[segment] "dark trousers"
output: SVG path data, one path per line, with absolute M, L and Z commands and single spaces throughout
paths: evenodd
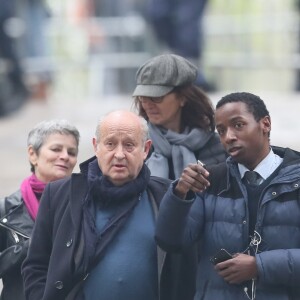
M 207 0 L 150 0 L 148 8 L 148 20 L 153 27 L 155 33 L 159 40 L 166 43 L 169 48 L 173 50 L 173 52 L 184 57 L 199 59 L 201 55 L 202 41 L 202 35 L 201 24 L 203 15 Z

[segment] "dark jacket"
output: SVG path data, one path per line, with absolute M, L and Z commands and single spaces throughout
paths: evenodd
M 85 240 L 80 236 L 82 215 L 82 202 L 88 190 L 87 181 L 87 169 L 88 161 L 80 165 L 81 170 L 81 174 L 74 174 L 69 178 L 50 183 L 46 186 L 41 201 L 32 240 L 27 258 L 24 263 L 22 272 L 24 277 L 26 299 L 35 300 L 62 300 L 66 298 L 76 283 L 82 281 L 87 275 L 78 262 L 78 258 L 85 254 L 82 245 L 79 241 Z M 191 299 L 194 291 L 194 281 L 196 262 L 193 260 L 195 256 L 188 255 L 186 256 L 177 255 L 166 257 L 164 252 L 158 251 L 158 256 L 159 267 L 161 300 L 187 299 Z M 169 180 L 152 177 L 147 189 L 149 195 L 153 195 L 155 201 L 155 206 L 158 206 L 160 201 L 169 185 Z M 177 277 L 177 274 L 183 274 L 182 278 Z M 181 269 L 181 272 L 173 271 Z M 170 296 L 173 292 L 176 296 Z M 195 269 L 190 271 L 189 267 Z
M 23 284 L 23 280 L 21 274 L 21 265 L 27 254 L 29 239 L 23 236 L 31 236 L 34 223 L 32 219 L 29 215 L 26 207 L 23 201 L 20 190 L 19 190 L 11 195 L 0 200 L 0 276 L 3 282 L 3 287 L 1 295 L 1 300 L 20 300 L 25 299 Z
M 244 289 L 251 282 L 246 282 L 240 285 L 228 284 L 218 275 L 209 259 L 213 255 L 223 247 L 231 253 L 243 252 L 249 246 L 249 226 L 248 201 L 246 187 L 242 184 L 237 166 L 232 160 L 228 159 L 227 164 L 220 164 L 209 170 L 211 185 L 204 193 L 199 193 L 195 201 L 190 196 L 188 201 L 183 201 L 175 196 L 171 187 L 166 194 L 162 202 L 157 222 L 156 238 L 160 245 L 167 250 L 172 251 L 180 249 L 183 245 L 193 244 L 197 240 L 202 239 L 197 275 L 196 299 L 207 300 L 226 300 L 230 299 L 241 300 L 246 299 Z M 256 259 L 258 274 L 256 300 L 293 300 L 300 299 L 300 289 L 299 285 L 300 271 L 300 155 L 296 151 L 274 147 L 272 151 L 284 158 L 278 173 L 264 189 L 259 199 L 259 205 L 255 230 L 260 234 L 262 240 L 258 248 Z
M 204 147 L 195 152 L 196 158 L 200 160 L 206 165 L 211 165 L 220 163 L 225 161 L 227 157 L 227 154 L 223 146 L 220 141 L 219 135 L 215 132 L 213 133 L 212 133 L 211 137 L 207 142 Z

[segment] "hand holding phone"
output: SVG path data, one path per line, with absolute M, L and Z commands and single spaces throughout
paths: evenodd
M 233 257 L 228 251 L 223 248 L 219 250 L 214 256 L 210 258 L 210 261 L 215 265 L 219 263 L 227 260 L 233 258 Z

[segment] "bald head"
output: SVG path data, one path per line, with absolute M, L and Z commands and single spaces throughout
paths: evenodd
M 131 180 L 135 179 L 138 175 L 149 152 L 151 146 L 151 142 L 148 138 L 148 128 L 146 120 L 134 113 L 128 111 L 118 110 L 110 113 L 101 119 L 97 127 L 96 133 L 96 137 L 93 141 L 96 156 L 97 156 L 99 166 L 102 171 L 103 175 L 107 177 L 114 185 L 118 186 L 122 185 Z
M 101 130 L 108 125 L 110 127 L 123 128 L 139 128 L 141 135 L 142 143 L 143 145 L 148 138 L 148 128 L 147 121 L 143 118 L 132 112 L 124 110 L 116 110 L 118 111 L 114 111 L 107 114 L 100 120 L 96 129 L 96 136 L 97 142 L 99 142 L 101 138 Z

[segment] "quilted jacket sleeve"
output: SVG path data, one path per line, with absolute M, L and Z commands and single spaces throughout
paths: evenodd
M 203 210 L 199 205 L 201 206 L 201 201 L 195 201 L 195 198 L 189 198 L 189 200 L 183 200 L 177 197 L 173 192 L 175 182 L 171 186 L 163 198 L 159 212 L 157 222 L 155 238 L 159 246 L 166 251 L 173 252 L 181 251 L 184 248 L 191 246 L 197 239 L 203 225 L 198 221 L 204 219 L 198 214 L 201 214 Z M 196 212 L 197 216 L 194 216 Z
M 259 273 L 259 281 L 266 284 L 277 285 L 295 286 L 299 286 L 300 270 L 300 249 L 278 249 L 264 252 L 257 254 L 256 257 Z

